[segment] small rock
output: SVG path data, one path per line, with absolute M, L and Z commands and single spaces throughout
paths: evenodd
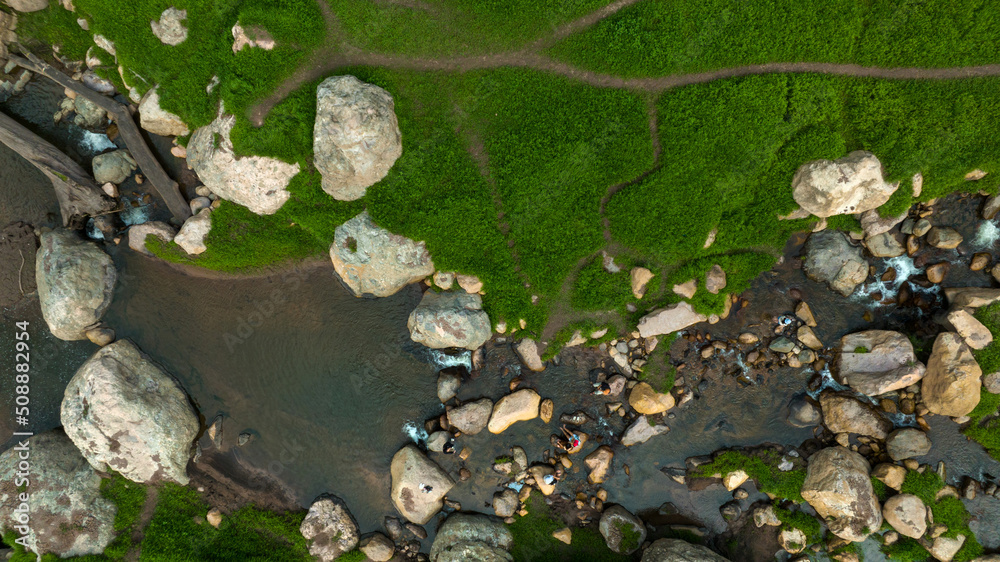
M 496 434 L 501 433 L 513 424 L 519 421 L 527 421 L 538 417 L 541 399 L 537 392 L 531 389 L 522 389 L 505 396 L 496 402 L 488 426 L 490 432 Z
M 934 264 L 927 267 L 926 274 L 929 281 L 936 284 L 943 282 L 950 268 L 950 264 L 946 262 L 943 262 Z
M 988 253 L 975 253 L 969 267 L 973 271 L 980 271 L 986 268 L 989 264 L 991 260 L 991 255 Z
M 533 371 L 543 371 L 545 367 L 538 351 L 538 346 L 535 340 L 528 338 L 524 338 L 517 343 L 515 347 L 515 351 L 526 367 Z
M 213 528 L 218 528 L 222 521 L 222 515 L 219 509 L 213 508 L 206 514 L 206 520 Z
M 797 317 L 810 327 L 815 327 L 818 325 L 811 309 L 807 303 L 803 301 L 796 306 L 795 313 Z
M 672 288 L 673 292 L 685 298 L 692 299 L 697 290 L 697 282 L 694 278 L 688 281 L 681 284 L 674 285 Z
M 632 269 L 630 273 L 631 289 L 633 294 L 636 299 L 641 299 L 644 297 L 649 281 L 655 276 L 649 269 L 642 267 L 637 267 Z
M 726 274 L 720 266 L 716 264 L 706 273 L 705 287 L 708 292 L 714 294 L 718 294 L 721 290 L 725 288 L 727 283 Z
M 552 535 L 554 538 L 567 545 L 571 544 L 572 540 L 572 533 L 571 529 L 567 527 L 553 532 Z
M 444 370 L 439 374 L 437 386 L 437 396 L 442 403 L 447 402 L 456 396 L 458 390 L 461 384 L 461 377 L 456 373 L 450 370 Z
M 520 502 L 517 493 L 511 489 L 505 489 L 504 491 L 495 493 L 493 497 L 493 508 L 497 517 L 508 517 L 512 516 L 517 512 Z
M 371 562 L 388 562 L 392 559 L 395 552 L 395 546 L 392 540 L 380 533 L 374 533 L 374 534 L 361 540 L 359 544 L 359 548 Z
M 992 333 L 966 309 L 959 309 L 948 312 L 947 321 L 949 325 L 960 335 L 968 346 L 973 349 L 982 349 L 989 345 L 993 340 Z
M 546 399 L 541 402 L 540 407 L 539 416 L 543 422 L 543 423 L 548 424 L 551 420 L 553 415 L 554 409 L 554 402 L 550 399 Z
M 655 391 L 648 383 L 641 382 L 634 386 L 629 396 L 629 403 L 636 412 L 646 415 L 655 415 L 666 411 L 674 407 L 675 401 L 672 395 L 668 393 L 662 394 Z
M 911 428 L 902 428 L 894 431 L 890 433 L 886 441 L 888 453 L 893 460 L 899 461 L 904 459 L 922 456 L 927 454 L 931 448 L 931 442 L 923 432 L 919 430 Z
M 940 249 L 953 249 L 959 246 L 963 240 L 962 236 L 954 229 L 949 227 L 932 227 L 927 234 L 927 241 L 930 245 Z
M 895 490 L 900 490 L 906 476 L 907 469 L 901 466 L 887 463 L 883 463 L 876 466 L 872 472 L 872 476 L 882 482 L 887 486 Z
M 588 470 L 588 479 L 591 484 L 600 484 L 604 482 L 610 467 L 614 454 L 610 447 L 606 445 L 602 445 L 584 459 L 584 463 Z

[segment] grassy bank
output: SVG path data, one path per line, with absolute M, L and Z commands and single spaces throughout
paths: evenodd
M 560 42 L 549 51 L 553 56 L 590 70 L 624 76 L 661 76 L 756 64 L 788 62 L 852 63 L 867 66 L 896 67 L 940 67 L 991 64 L 1000 60 L 1000 17 L 977 0 L 938 0 L 902 4 L 888 0 L 837 0 L 820 5 L 786 0 L 727 2 L 721 0 L 693 3 L 678 0 L 644 0 Z

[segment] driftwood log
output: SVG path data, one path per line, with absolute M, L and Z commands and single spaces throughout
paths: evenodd
M 139 167 L 151 185 L 163 200 L 175 219 L 182 222 L 191 216 L 190 207 L 181 194 L 177 182 L 168 176 L 144 140 L 128 108 L 112 99 L 91 90 L 79 82 L 72 79 L 31 53 L 22 48 L 23 56 L 11 54 L 9 59 L 21 67 L 49 78 L 82 96 L 108 112 L 112 119 L 118 125 L 119 133 Z
M 82 167 L 61 151 L 8 116 L 0 112 L 0 142 L 13 150 L 45 174 L 53 184 L 59 204 L 64 226 L 82 227 L 86 217 L 102 214 L 115 208 L 115 202 L 104 195 L 93 179 Z

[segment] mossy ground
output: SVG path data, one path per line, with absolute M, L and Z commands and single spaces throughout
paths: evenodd
M 542 497 L 536 492 L 529 497 L 526 503 L 527 515 L 523 517 L 515 517 L 516 521 L 508 527 L 514 538 L 511 554 L 516 562 L 574 562 L 584 560 L 596 562 L 622 562 L 632 560 L 630 556 L 620 555 L 610 551 L 600 533 L 594 527 L 572 528 L 571 544 L 567 545 L 553 537 L 552 533 L 568 526 L 557 517 L 545 503 Z
M 805 503 L 800 492 L 806 476 L 806 469 L 795 469 L 781 472 L 778 468 L 783 456 L 771 450 L 761 450 L 748 453 L 732 450 L 723 452 L 714 458 L 712 462 L 697 467 L 691 475 L 695 477 L 711 477 L 716 474 L 724 475 L 737 470 L 744 470 L 756 484 L 758 490 L 795 503 Z
M 971 439 L 981 444 L 993 458 L 1000 460 L 1000 395 L 988 393 L 985 388 L 981 390 L 980 402 L 974 410 L 968 415 L 971 419 L 967 426 L 963 429 L 963 433 Z M 972 351 L 985 376 L 1000 370 L 1000 302 L 978 309 L 974 316 L 989 329 L 994 339 L 993 343 L 982 349 Z

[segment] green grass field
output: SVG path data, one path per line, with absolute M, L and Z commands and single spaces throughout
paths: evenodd
M 624 76 L 661 76 L 767 63 L 796 62 L 848 63 L 886 67 L 943 67 L 988 64 L 1000 61 L 1000 14 L 983 0 L 936 0 L 902 3 L 887 1 L 837 0 L 819 5 L 788 0 L 762 0 L 735 3 L 718 0 L 694 3 L 677 0 L 644 0 L 561 42 L 549 50 L 552 56 L 593 71 Z

